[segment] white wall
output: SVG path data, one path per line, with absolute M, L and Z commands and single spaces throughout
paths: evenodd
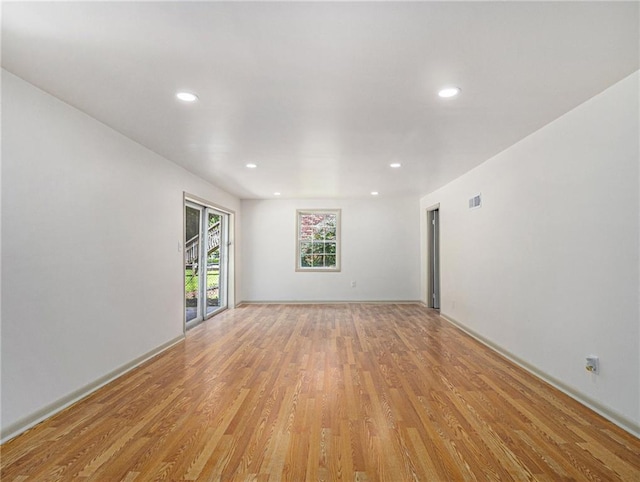
M 236 211 L 240 208 L 239 200 L 205 182 L 81 112 L 3 70 L 2 85 L 2 373 L 2 426 L 4 438 L 76 391 L 80 391 L 111 372 L 183 335 L 183 286 L 182 253 L 177 250 L 183 235 L 183 190 Z
M 426 208 L 440 202 L 442 313 L 509 353 L 583 400 L 637 432 L 640 425 L 639 208 L 639 74 L 635 73 L 458 179 L 422 199 L 422 298 L 426 300 Z M 599 355 L 602 374 L 595 376 L 584 371 L 585 355 Z M 469 211 L 468 198 L 481 191 L 483 207 Z
M 243 264 L 243 289 L 239 299 L 246 301 L 323 301 L 386 300 L 399 301 L 419 299 L 419 206 L 417 198 L 386 198 L 382 196 L 372 199 L 310 200 L 242 200 Z M 296 209 L 316 209 L 321 208 L 342 209 L 341 228 L 341 273 L 296 272 Z M 351 281 L 356 281 L 356 288 L 351 288 Z

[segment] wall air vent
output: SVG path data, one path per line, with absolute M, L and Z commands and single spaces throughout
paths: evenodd
M 481 207 L 481 194 L 478 194 L 469 199 L 469 209 L 477 208 Z

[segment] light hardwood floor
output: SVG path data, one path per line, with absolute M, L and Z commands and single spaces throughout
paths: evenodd
M 225 312 L 189 332 L 185 341 L 1 447 L 1 481 L 46 480 L 146 481 L 155 480 L 361 481 L 558 480 L 640 481 L 640 441 L 509 362 L 442 320 L 436 313 L 418 305 L 378 304 L 344 304 L 336 305 L 252 305 Z

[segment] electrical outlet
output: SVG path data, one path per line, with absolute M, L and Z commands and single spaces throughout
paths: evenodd
M 586 363 L 585 367 L 587 371 L 594 374 L 598 374 L 599 372 L 599 360 L 597 356 L 591 355 L 586 357 Z
M 351 281 L 351 287 L 354 288 L 356 287 L 356 281 Z

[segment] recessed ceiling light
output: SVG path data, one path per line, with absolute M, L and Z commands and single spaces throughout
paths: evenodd
M 376 196 L 379 195 L 379 192 L 375 191 L 372 191 L 371 194 L 372 196 Z
M 248 163 L 247 162 L 246 167 L 250 169 L 254 169 L 257 168 L 257 164 L 253 163 Z
M 274 196 L 279 196 L 282 194 L 279 192 L 274 192 Z
M 177 98 L 183 101 L 188 102 L 194 102 L 198 99 L 197 95 L 189 92 L 178 92 L 176 95 Z
M 390 166 L 392 168 L 400 168 L 401 166 L 401 164 L 399 163 L 391 163 Z
M 447 98 L 454 97 L 460 93 L 461 89 L 457 87 L 447 87 L 449 88 L 444 88 L 439 91 L 438 95 L 443 98 Z

